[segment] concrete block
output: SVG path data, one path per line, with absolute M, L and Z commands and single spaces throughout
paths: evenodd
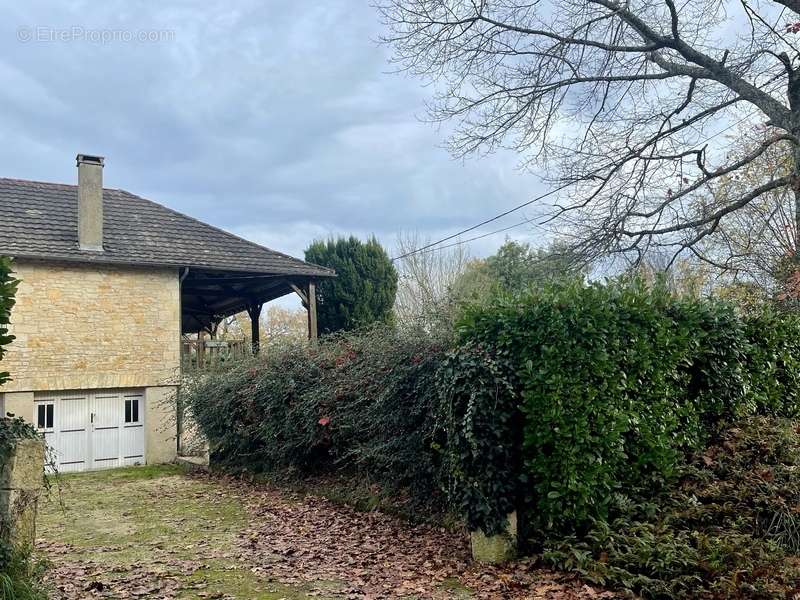
M 25 439 L 18 442 L 11 456 L 4 463 L 0 469 L 0 535 L 17 547 L 28 548 L 32 547 L 35 539 L 35 524 L 38 501 L 44 486 L 43 475 L 45 452 L 44 441 L 35 439 Z
M 506 530 L 498 535 L 487 536 L 482 530 L 470 532 L 473 559 L 479 562 L 493 564 L 499 564 L 513 559 L 517 556 L 518 542 L 518 528 L 516 511 L 508 514 Z
M 45 455 L 45 448 L 43 440 L 31 439 L 25 439 L 18 442 L 13 453 L 0 468 L 0 489 L 8 489 L 24 491 L 35 491 L 40 490 L 44 487 L 43 474 Z
M 19 490 L 0 490 L 0 535 L 6 539 L 13 545 L 19 548 L 26 549 L 32 548 L 35 540 L 36 524 L 36 518 L 39 498 L 41 494 L 40 490 L 31 491 Z

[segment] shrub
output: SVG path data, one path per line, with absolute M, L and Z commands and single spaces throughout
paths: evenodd
M 527 493 L 522 502 L 534 527 L 542 530 L 571 532 L 588 526 L 593 520 L 613 518 L 617 506 L 631 498 L 646 496 L 673 480 L 685 452 L 700 448 L 718 423 L 756 411 L 755 403 L 748 400 L 746 360 L 749 347 L 744 325 L 731 306 L 722 302 L 675 297 L 662 288 L 635 282 L 584 285 L 579 282 L 552 285 L 467 311 L 459 329 L 463 344 L 491 348 L 494 355 L 502 358 L 516 383 L 524 425 L 520 478 L 524 480 Z M 507 510 L 508 498 L 500 498 L 484 525 L 492 529 Z M 476 392 L 475 388 L 461 391 L 465 397 Z M 503 402 L 515 402 L 509 395 Z
M 5 351 L 5 347 L 13 341 L 14 337 L 8 334 L 8 326 L 10 322 L 10 316 L 11 310 L 15 303 L 14 298 L 16 291 L 19 282 L 11 275 L 12 271 L 11 259 L 0 256 L 0 360 L 2 360 Z M 0 371 L 0 386 L 9 379 L 9 373 Z
M 216 461 L 270 473 L 291 471 L 299 475 L 348 470 L 389 487 L 410 489 L 419 501 L 431 501 L 436 498 L 438 462 L 434 444 L 435 421 L 431 418 L 436 402 L 435 374 L 444 356 L 445 344 L 420 331 L 401 332 L 376 328 L 353 333 L 325 337 L 314 348 L 304 344 L 288 346 L 223 373 L 199 376 L 183 387 L 182 403 L 208 440 Z
M 767 305 L 747 316 L 745 320 L 747 334 L 750 344 L 747 360 L 747 369 L 750 380 L 750 395 L 759 412 L 778 416 L 795 417 L 800 416 L 800 314 L 796 312 L 779 311 Z
M 713 445 L 696 455 L 682 470 L 679 484 L 645 504 L 629 505 L 624 513 L 610 522 L 595 520 L 586 535 L 564 537 L 546 542 L 545 561 L 557 567 L 576 570 L 590 581 L 630 589 L 649 598 L 707 598 L 730 597 L 765 598 L 786 597 L 800 585 L 800 573 L 795 556 L 800 548 L 800 519 L 794 509 L 800 502 L 800 437 L 793 423 L 772 418 L 751 417 L 728 428 Z
M 480 346 L 465 345 L 449 354 L 438 372 L 440 403 L 437 417 L 444 439 L 443 481 L 451 504 L 458 514 L 463 515 L 470 530 L 481 528 L 490 535 L 501 532 L 506 524 L 506 515 L 515 510 L 519 504 L 524 478 L 520 476 L 520 452 L 523 419 L 520 410 L 516 381 L 504 361 Z

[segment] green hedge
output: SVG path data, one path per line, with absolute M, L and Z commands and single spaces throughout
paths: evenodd
M 269 473 L 293 472 L 298 475 L 339 471 L 353 473 L 392 489 L 406 488 L 421 502 L 434 502 L 438 491 L 438 453 L 434 439 L 436 424 L 432 417 L 437 402 L 436 375 L 447 345 L 422 331 L 399 332 L 382 326 L 360 332 L 323 337 L 316 348 L 301 344 L 280 349 L 226 372 L 200 376 L 186 383 L 180 396 L 186 411 L 209 440 L 213 457 L 217 462 Z
M 672 484 L 687 454 L 702 448 L 723 424 L 754 414 L 794 417 L 800 413 L 800 317 L 768 308 L 743 318 L 731 305 L 721 301 L 680 297 L 638 281 L 588 285 L 578 281 L 553 285 L 466 310 L 458 328 L 458 342 L 432 338 L 430 332 L 378 328 L 324 338 L 317 347 L 290 346 L 227 371 L 191 379 L 181 393 L 187 411 L 208 438 L 216 461 L 266 472 L 325 473 L 342 470 L 357 473 L 386 486 L 403 486 L 423 503 L 442 490 L 471 527 L 493 532 L 503 529 L 508 512 L 519 508 L 523 522 L 539 532 L 581 532 L 597 520 L 614 519 L 631 500 L 647 497 Z
M 747 365 L 752 399 L 759 411 L 768 414 L 791 417 L 800 416 L 800 313 L 778 310 L 766 305 L 759 313 L 748 316 L 745 322 L 746 334 L 751 346 L 748 348 Z
M 649 496 L 672 482 L 687 453 L 701 448 L 721 424 L 754 413 L 792 416 L 797 412 L 795 379 L 800 375 L 795 347 L 800 337 L 800 326 L 796 317 L 769 312 L 746 322 L 730 305 L 719 301 L 676 297 L 663 289 L 633 282 L 586 285 L 578 282 L 554 285 L 467 311 L 458 329 L 464 347 L 485 347 L 490 360 L 515 381 L 524 428 L 519 471 L 497 473 L 496 480 L 482 482 L 487 489 L 509 490 L 521 487 L 526 491 L 519 504 L 533 530 L 571 532 L 585 530 L 593 521 L 613 518 L 630 499 Z M 473 502 L 466 507 L 468 521 L 490 531 L 500 530 L 511 499 L 508 495 L 488 500 L 493 507 Z M 462 390 L 462 402 L 482 386 L 479 380 L 473 388 Z M 481 443 L 490 448 L 495 440 L 490 432 Z
M 646 502 L 629 506 L 625 513 L 608 522 L 596 520 L 584 536 L 568 535 L 544 541 L 543 561 L 558 568 L 576 571 L 588 580 L 603 585 L 630 589 L 647 598 L 788 598 L 800 585 L 797 555 L 800 550 L 800 518 L 794 509 L 800 502 L 800 438 L 794 421 L 769 417 L 749 417 L 726 428 L 711 444 L 684 466 L 678 483 Z
M 505 517 L 519 506 L 524 493 L 525 478 L 521 473 L 521 448 L 524 421 L 520 406 L 517 381 L 502 360 L 498 360 L 493 352 L 480 345 L 467 344 L 449 353 L 437 376 L 439 388 L 439 407 L 435 419 L 442 434 L 444 453 L 442 482 L 455 513 L 465 516 L 468 527 L 473 530 L 480 528 L 493 533 L 502 531 L 505 526 Z

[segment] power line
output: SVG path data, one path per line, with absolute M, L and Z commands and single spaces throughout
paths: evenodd
M 527 219 L 513 225 L 478 236 L 436 248 L 433 247 L 488 224 L 558 192 L 574 184 L 566 183 L 537 197 L 482 222 L 441 239 L 391 259 L 394 262 L 418 253 L 442 250 L 464 244 L 515 228 L 531 222 Z M 746 115 L 746 116 L 731 124 L 707 138 L 701 143 L 704 144 L 744 122 L 753 115 Z
M 459 240 L 457 242 L 434 248 L 420 249 L 407 254 L 406 256 L 412 255 L 416 253 L 430 253 L 461 245 L 487 237 L 527 224 L 531 223 L 531 219 L 526 219 L 522 221 L 512 225 L 464 240 Z
M 408 252 L 392 259 L 392 261 L 396 261 L 438 245 L 442 243 L 458 237 L 464 234 L 479 228 L 487 224 L 495 221 L 527 206 L 554 194 L 573 184 L 567 183 L 558 187 L 510 209 L 484 221 L 434 242 Z

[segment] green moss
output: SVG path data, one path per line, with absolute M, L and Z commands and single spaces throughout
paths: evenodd
M 461 584 L 459 580 L 455 578 L 448 578 L 442 582 L 441 589 L 451 594 L 456 599 L 469 599 L 475 597 L 471 590 L 462 584 Z
M 195 589 L 187 589 L 178 597 L 183 598 L 204 598 L 213 597 L 217 594 L 225 594 L 237 597 L 258 600 L 304 600 L 312 598 L 320 598 L 320 591 L 332 586 L 323 582 L 312 586 L 291 587 L 272 582 L 266 581 L 248 570 L 212 567 L 198 571 L 187 578 L 187 587 L 196 586 Z
M 128 467 L 83 473 L 62 474 L 58 475 L 58 480 L 68 482 L 72 480 L 80 480 L 84 486 L 88 481 L 99 484 L 130 480 L 155 479 L 170 475 L 182 475 L 185 471 L 183 466 L 170 464 L 168 465 L 153 465 Z

